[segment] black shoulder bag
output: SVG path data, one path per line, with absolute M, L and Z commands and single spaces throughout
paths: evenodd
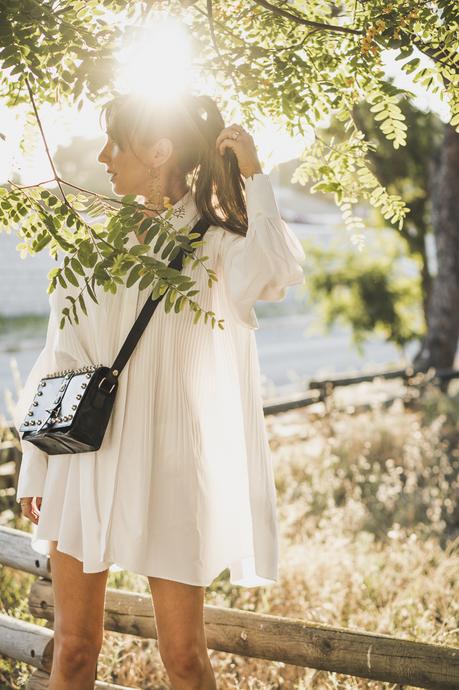
M 50 455 L 90 452 L 100 448 L 111 414 L 118 386 L 118 377 L 126 364 L 161 299 L 165 296 L 166 292 L 156 299 L 148 299 L 133 325 L 111 367 L 91 364 L 77 369 L 66 370 L 49 374 L 41 379 L 25 420 L 19 428 L 23 440 L 27 440 Z M 208 222 L 201 217 L 190 232 L 198 232 L 203 237 L 209 226 Z M 183 265 L 184 251 L 182 248 L 168 266 L 181 270 Z

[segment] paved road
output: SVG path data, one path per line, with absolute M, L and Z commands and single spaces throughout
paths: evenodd
M 256 333 L 260 364 L 263 380 L 263 391 L 266 398 L 296 390 L 303 390 L 309 378 L 332 372 L 340 373 L 387 365 L 396 365 L 401 362 L 400 355 L 394 347 L 376 338 L 366 346 L 364 356 L 360 357 L 351 344 L 350 333 L 342 329 L 336 329 L 329 335 L 310 334 L 311 316 L 301 314 L 281 317 L 259 318 L 260 328 Z M 44 331 L 16 341 L 14 334 L 0 338 L 0 413 L 9 418 L 5 397 L 5 389 L 15 392 L 13 366 L 15 360 L 23 381 L 36 359 L 44 341 Z

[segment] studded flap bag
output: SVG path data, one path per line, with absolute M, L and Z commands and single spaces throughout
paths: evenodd
M 77 368 L 48 374 L 41 379 L 25 419 L 19 428 L 23 438 L 50 455 L 80 453 L 98 450 L 101 446 L 114 404 L 120 375 L 160 301 L 166 293 L 155 299 L 148 298 L 125 340 L 111 367 L 100 364 L 90 364 Z M 209 226 L 208 222 L 201 217 L 190 232 L 199 234 L 203 237 Z M 184 251 L 182 248 L 168 266 L 180 270 L 183 265 Z

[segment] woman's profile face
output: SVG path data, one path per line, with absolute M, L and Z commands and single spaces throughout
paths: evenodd
M 137 141 L 133 142 L 117 143 L 108 131 L 106 143 L 98 155 L 98 161 L 107 166 L 107 172 L 110 176 L 111 182 L 115 193 L 120 195 L 133 194 L 149 197 L 151 185 L 151 176 L 150 169 L 155 167 L 158 174 L 162 167 L 168 170 L 174 165 L 173 154 L 173 145 L 170 139 L 163 137 L 152 144 L 142 145 Z
M 113 140 L 109 133 L 107 135 L 107 141 L 98 156 L 98 161 L 107 166 L 107 170 L 115 193 L 120 195 L 133 194 L 143 194 L 148 190 L 149 170 L 147 163 L 141 162 L 146 159 L 138 151 L 136 156 L 128 144 L 122 146 Z

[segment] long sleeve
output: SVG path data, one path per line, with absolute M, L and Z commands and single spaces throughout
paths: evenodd
M 54 310 L 51 308 L 48 324 L 45 344 L 26 379 L 13 412 L 13 422 L 19 434 L 19 428 L 27 413 L 39 382 L 43 376 L 56 369 L 55 362 L 55 354 L 58 335 L 58 326 Z M 21 440 L 22 455 L 15 500 L 19 502 L 21 497 L 42 496 L 42 491 L 47 471 L 48 455 L 29 442 Z
M 258 329 L 258 323 L 254 309 L 254 303 L 258 300 L 280 302 L 286 295 L 287 287 L 304 283 L 302 263 L 306 256 L 300 241 L 292 230 L 281 217 L 269 176 L 263 173 L 257 173 L 252 177 L 246 178 L 245 182 L 248 222 L 246 238 L 227 231 L 223 239 L 220 250 L 223 269 L 223 279 L 226 296 L 235 319 L 244 326 L 254 329 Z

